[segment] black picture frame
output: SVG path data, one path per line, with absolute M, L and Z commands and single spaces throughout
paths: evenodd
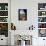
M 26 21 L 27 19 L 27 9 L 18 9 L 18 17 L 19 21 Z

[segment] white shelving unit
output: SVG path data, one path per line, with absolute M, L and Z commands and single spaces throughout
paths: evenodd
M 1 35 L 0 40 L 0 45 L 8 45 L 8 27 L 9 21 L 8 22 L 9 18 L 8 14 L 9 16 L 8 11 L 8 2 L 6 3 L 2 2 L 1 4 L 0 2 L 0 29 L 1 27 L 0 32 L 0 37 Z M 4 30 L 3 28 L 4 26 Z M 6 6 L 6 7 L 5 8 L 5 6 Z M 5 33 L 4 34 L 4 32 L 5 32 Z
M 39 37 L 46 37 L 46 35 L 45 34 L 41 34 L 40 31 L 45 31 L 46 34 L 46 3 L 39 3 L 38 6 L 38 31 L 41 36 Z M 42 8 L 42 9 L 41 10 L 41 8 Z M 43 35 L 45 36 L 42 36 Z

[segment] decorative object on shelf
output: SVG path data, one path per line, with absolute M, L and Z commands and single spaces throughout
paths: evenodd
M 34 30 L 35 27 L 32 25 L 29 27 L 29 30 Z
M 22 21 L 26 21 L 27 19 L 27 9 L 19 9 L 18 12 L 18 19 Z
M 41 14 L 42 12 L 42 16 L 46 16 L 46 11 L 42 11 Z
M 0 29 L 3 30 L 8 30 L 8 23 L 0 23 Z
M 38 3 L 38 10 L 46 10 L 46 3 Z
M 41 24 L 43 23 L 38 23 L 38 28 L 46 28 L 46 23 Z
M 0 11 L 0 16 L 8 16 L 8 11 Z
M 46 37 L 46 29 L 39 29 L 39 37 Z
M 8 17 L 0 17 L 0 22 L 8 22 L 8 19 L 7 21 Z
M 8 6 L 5 6 L 5 10 L 8 10 Z
M 38 11 L 38 16 L 46 16 L 46 11 Z
M 8 23 L 0 23 L 0 35 L 5 35 L 5 37 L 8 37 Z
M 38 22 L 46 22 L 46 17 L 38 17 Z
M 11 24 L 11 30 L 16 30 L 16 26 L 12 23 Z
M 8 10 L 8 3 L 0 3 L 0 10 Z
M 40 10 L 44 10 L 44 8 L 40 8 Z
M 45 15 L 45 12 L 42 12 L 42 15 Z

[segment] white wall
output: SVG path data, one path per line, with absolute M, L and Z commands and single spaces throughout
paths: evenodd
M 38 17 L 37 19 L 38 11 L 38 3 L 41 3 L 39 2 L 44 3 L 46 2 L 46 0 L 11 0 L 11 22 L 15 24 L 13 25 L 15 25 L 17 30 L 28 30 L 29 28 L 29 26 L 34 25 L 36 30 L 38 26 L 37 22 L 38 24 Z M 19 21 L 18 18 L 18 9 L 27 9 L 27 21 Z
M 16 25 L 16 29 L 19 30 L 26 30 L 30 27 L 29 26 L 33 25 L 32 24 L 36 26 L 37 20 L 37 2 L 36 1 L 28 0 L 12 0 L 11 3 L 11 16 L 12 14 L 11 21 L 12 19 L 11 23 L 12 22 Z M 19 21 L 18 18 L 18 9 L 27 9 L 27 21 Z M 35 22 L 35 20 L 36 20 L 36 21 Z
M 11 0 L 11 22 L 14 23 L 15 26 L 16 26 L 16 29 L 18 29 L 16 30 L 17 31 L 17 30 L 28 30 L 29 26 L 31 26 L 33 24 L 35 26 L 35 29 L 34 32 L 36 32 L 35 34 L 33 33 L 34 35 L 33 36 L 35 37 L 33 38 L 33 46 L 43 46 L 43 45 L 40 45 L 40 43 L 43 44 L 43 38 L 38 38 L 38 30 L 37 30 L 37 27 L 38 27 L 38 18 L 37 18 L 38 17 L 38 3 L 46 3 L 46 0 Z M 27 9 L 27 21 L 20 21 L 18 20 L 18 9 Z M 18 31 L 18 32 L 20 32 Z M 36 36 L 37 36 L 37 37 Z M 42 40 L 41 39 L 42 39 Z M 39 43 L 39 44 L 38 44 Z

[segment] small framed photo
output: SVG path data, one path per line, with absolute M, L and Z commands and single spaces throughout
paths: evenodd
M 27 19 L 27 9 L 18 9 L 18 19 L 22 21 L 26 21 Z

